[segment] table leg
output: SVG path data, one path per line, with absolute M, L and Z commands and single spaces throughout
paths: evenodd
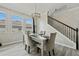
M 27 49 L 27 45 L 25 43 L 25 51 Z
M 44 53 L 43 52 L 43 43 L 42 41 L 41 48 L 41 55 L 42 57 Z
M 41 49 L 42 47 L 41 52 L 41 56 L 44 56 L 44 47 L 45 41 L 42 41 L 41 44 Z
M 30 46 L 27 46 L 27 52 L 30 53 Z

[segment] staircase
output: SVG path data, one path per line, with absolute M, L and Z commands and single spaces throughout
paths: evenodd
M 78 44 L 78 28 L 76 28 L 76 29 L 70 26 L 69 26 L 66 24 L 60 21 L 59 21 L 56 19 L 48 15 L 48 24 L 50 25 L 56 29 L 68 38 L 75 43 L 76 43 L 76 49 L 78 50 L 79 49 Z

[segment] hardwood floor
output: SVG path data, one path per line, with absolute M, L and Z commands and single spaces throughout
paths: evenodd
M 27 55 L 28 57 L 29 53 L 28 55 L 24 49 L 24 47 L 22 43 L 17 43 L 19 44 L 15 44 L 7 46 L 0 48 L 0 56 L 23 56 Z
M 0 56 L 38 56 L 41 55 L 34 52 L 31 53 L 33 54 L 29 54 L 24 50 L 24 46 L 23 43 L 18 43 L 16 44 L 15 44 L 3 47 L 0 47 Z M 55 55 L 58 56 L 79 56 L 79 50 L 77 50 L 70 48 L 62 46 L 56 44 L 55 47 Z
M 79 56 L 79 50 L 74 49 L 63 46 L 59 45 L 56 44 L 55 47 L 55 52 L 57 56 Z

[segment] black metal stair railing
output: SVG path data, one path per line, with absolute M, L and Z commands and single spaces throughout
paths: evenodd
M 64 35 L 74 42 L 76 43 L 76 48 L 78 51 L 78 28 L 74 29 L 73 27 L 69 26 L 68 25 L 61 22 L 50 16 L 48 16 L 48 24 L 52 26 L 59 31 Z

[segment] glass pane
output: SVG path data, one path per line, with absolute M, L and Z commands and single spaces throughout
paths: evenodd
M 5 20 L 6 16 L 6 14 L 1 12 L 0 13 L 0 20 Z
M 19 16 L 13 16 L 10 18 L 14 21 L 21 21 L 23 19 Z
M 26 24 L 33 24 L 33 19 L 31 17 L 30 19 L 26 19 L 25 23 L 26 21 Z

